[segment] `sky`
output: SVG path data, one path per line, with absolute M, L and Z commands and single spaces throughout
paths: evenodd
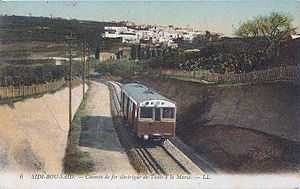
M 208 30 L 212 32 L 216 32 L 228 36 L 233 36 L 234 29 L 238 27 L 240 23 L 257 15 L 266 15 L 272 12 L 277 12 L 290 14 L 294 18 L 293 25 L 299 27 L 297 31 L 300 33 L 300 1 L 221 1 L 219 0 L 213 1 L 127 1 L 49 1 L 4 1 L 0 2 L 0 14 L 15 15 L 27 15 L 50 17 L 50 15 L 55 17 L 80 19 L 81 20 L 106 21 L 132 21 L 140 24 L 163 25 L 173 25 L 179 27 L 189 27 L 203 31 Z

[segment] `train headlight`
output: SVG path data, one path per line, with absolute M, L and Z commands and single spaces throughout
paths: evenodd
M 149 136 L 147 135 L 145 135 L 143 136 L 145 140 L 148 140 L 149 138 Z

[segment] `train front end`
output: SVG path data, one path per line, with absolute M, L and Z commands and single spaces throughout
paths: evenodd
M 153 99 L 151 100 L 147 100 L 139 104 L 138 117 L 138 124 L 136 132 L 139 137 L 145 140 L 151 139 L 156 140 L 166 139 L 167 138 L 175 135 L 176 123 L 176 104 L 170 101 L 163 99 Z

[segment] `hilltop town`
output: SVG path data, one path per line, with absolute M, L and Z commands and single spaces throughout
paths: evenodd
M 178 43 L 192 43 L 195 38 L 208 41 L 215 41 L 219 39 L 220 35 L 216 33 L 212 33 L 211 35 L 209 31 L 204 32 L 192 29 L 193 28 L 184 28 L 174 27 L 173 25 L 165 26 L 137 25 L 133 23 L 125 22 L 119 22 L 124 24 L 126 26 L 105 26 L 105 32 L 103 36 L 105 38 L 111 38 L 115 39 L 119 38 L 123 43 L 144 43 L 151 44 L 157 46 L 166 46 L 172 48 L 178 48 Z M 206 34 L 210 34 L 209 36 Z
M 104 26 L 103 40 L 110 44 L 110 48 L 103 51 L 99 51 L 99 61 L 105 61 L 111 59 L 129 58 L 134 59 L 144 60 L 149 58 L 163 55 L 166 51 L 182 49 L 185 49 L 186 52 L 195 52 L 199 51 L 198 47 L 193 46 L 193 44 L 198 44 L 208 42 L 215 42 L 220 40 L 221 35 L 217 33 L 212 33 L 209 31 L 204 32 L 199 30 L 195 30 L 191 28 L 184 28 L 176 27 L 172 25 L 164 26 L 138 25 L 132 22 L 112 22 L 113 26 Z M 124 44 L 119 46 L 119 48 L 111 48 L 118 45 L 115 44 Z M 95 55 L 98 59 L 98 51 L 96 51 L 97 55 Z

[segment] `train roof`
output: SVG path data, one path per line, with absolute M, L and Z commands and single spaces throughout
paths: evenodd
M 159 99 L 160 100 L 164 100 L 169 101 L 175 104 L 175 103 L 163 96 L 158 93 L 152 89 L 141 84 L 137 83 L 129 83 L 124 85 L 123 86 L 123 90 L 138 103 L 141 103 L 145 101 L 151 100 L 155 100 Z

